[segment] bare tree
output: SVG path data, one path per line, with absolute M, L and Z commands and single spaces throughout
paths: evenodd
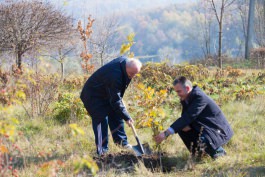
M 236 1 L 234 0 L 209 0 L 213 11 L 215 16 L 218 23 L 218 42 L 218 55 L 219 67 L 222 68 L 222 42 L 223 24 L 225 15 L 228 10 L 228 8 Z
M 198 14 L 196 17 L 196 28 L 198 33 L 195 34 L 194 38 L 199 41 L 205 59 L 209 58 L 213 55 L 212 52 L 212 45 L 213 35 L 212 37 L 213 29 L 213 25 L 214 17 L 213 17 L 211 9 L 210 10 L 207 3 L 208 2 L 204 0 L 200 0 L 198 1 L 197 10 Z
M 118 40 L 119 40 L 117 36 L 119 28 L 119 23 L 118 18 L 114 15 L 109 15 L 111 16 L 98 18 L 97 19 L 94 24 L 94 30 L 90 43 L 91 50 L 93 57 L 94 62 L 100 63 L 99 64 L 99 66 L 103 66 L 104 64 L 116 55 L 119 54 L 119 49 L 117 46 Z
M 265 47 L 265 0 L 257 0 L 255 8 L 255 23 L 254 28 L 256 36 L 256 40 L 257 44 L 261 47 Z
M 244 48 L 246 42 L 247 36 L 247 32 L 248 16 L 248 12 L 249 8 L 248 5 L 249 0 L 237 0 L 235 4 L 236 4 L 236 11 L 234 19 L 234 24 L 240 24 L 239 28 L 238 29 L 238 33 L 244 37 L 242 39 L 241 37 L 239 41 L 238 52 L 237 56 L 243 57 L 243 52 L 244 54 L 245 46 Z
M 248 15 L 247 16 L 248 12 L 248 7 L 249 9 L 248 4 L 249 0 L 238 0 L 237 2 L 237 6 L 240 18 L 241 21 L 243 34 L 245 39 L 246 39 L 247 35 L 247 25 L 248 17 L 247 19 Z
M 250 57 L 250 52 L 253 45 L 252 46 L 253 42 L 254 25 L 254 18 L 255 12 L 254 14 L 255 6 L 255 0 L 250 0 L 249 3 L 248 21 L 247 30 L 247 36 L 245 46 L 245 59 L 249 59 Z
M 46 56 L 58 62 L 60 65 L 61 78 L 63 81 L 65 74 L 65 63 L 66 59 L 70 56 L 79 56 L 77 53 L 77 49 L 78 43 L 77 39 L 78 39 L 77 35 L 74 35 L 77 33 L 73 33 L 67 40 L 63 40 L 59 41 L 54 45 L 48 46 L 50 47 L 41 52 L 45 54 L 41 56 Z
M 50 3 L 36 0 L 29 1 L 25 0 L 21 0 L 17 1 L 13 0 L 9 0 L 4 2 L 0 4 L 0 50 L 3 51 L 12 50 L 16 55 L 16 64 L 19 69 L 21 69 L 22 60 L 23 54 L 30 50 L 40 47 L 49 45 L 57 41 L 68 37 L 68 36 L 72 31 L 72 22 L 71 18 L 62 11 L 53 7 Z

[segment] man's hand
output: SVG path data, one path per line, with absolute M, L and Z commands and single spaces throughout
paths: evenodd
M 134 123 L 133 119 L 128 119 L 130 120 L 126 121 L 127 124 L 130 128 L 133 123 Z
M 154 140 L 157 141 L 155 142 L 159 144 L 160 143 L 164 140 L 166 139 L 165 133 L 163 132 L 158 135 L 154 137 Z

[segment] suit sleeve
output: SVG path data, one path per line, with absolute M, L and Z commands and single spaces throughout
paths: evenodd
M 120 117 L 126 121 L 130 119 L 132 119 L 131 118 L 122 100 L 121 94 L 122 82 L 122 81 L 116 78 L 117 79 L 113 79 L 112 84 L 108 87 L 106 88 L 109 96 L 109 100 L 110 104 L 113 109 Z
M 198 94 L 192 102 L 179 119 L 176 120 L 170 127 L 174 129 L 175 133 L 177 133 L 183 129 L 185 127 L 189 125 L 196 119 L 206 106 L 207 105 L 207 101 L 203 96 Z

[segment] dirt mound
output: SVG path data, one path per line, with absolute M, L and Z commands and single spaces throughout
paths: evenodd
M 163 170 L 163 172 L 169 172 L 176 169 L 177 166 L 181 168 L 185 166 L 186 160 L 185 160 L 181 158 L 173 156 L 175 155 L 165 153 L 161 153 L 161 159 L 159 154 L 145 155 L 141 157 L 136 157 L 134 153 L 125 151 L 119 153 L 107 154 L 106 156 L 100 157 L 94 157 L 94 158 L 101 170 L 107 170 L 111 168 L 115 168 L 116 170 L 120 170 L 124 172 L 129 172 L 133 171 L 136 164 L 140 162 L 142 162 L 145 166 L 147 168 L 154 172 L 157 171 Z

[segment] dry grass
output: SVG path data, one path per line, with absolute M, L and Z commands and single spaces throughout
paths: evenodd
M 190 171 L 185 170 L 183 165 L 187 162 L 189 154 L 183 143 L 177 135 L 172 136 L 162 144 L 162 150 L 170 154 L 166 161 L 173 161 L 170 163 L 175 163 L 175 167 L 168 173 L 164 173 L 158 170 L 155 174 L 145 167 L 143 163 L 134 166 L 134 170 L 130 172 L 123 172 L 113 168 L 106 170 L 101 170 L 97 176 L 119 176 L 123 177 L 132 176 L 220 176 L 265 176 L 265 131 L 264 127 L 265 123 L 265 96 L 260 96 L 250 101 L 233 102 L 223 105 L 222 109 L 227 117 L 233 128 L 235 134 L 231 141 L 225 147 L 228 155 L 215 161 L 209 158 L 203 159 L 203 161 L 196 164 L 194 170 Z M 15 117 L 20 120 L 19 130 L 24 131 L 24 138 L 18 140 L 17 144 L 23 149 L 23 158 L 19 170 L 19 176 L 25 177 L 38 176 L 38 172 L 41 164 L 54 160 L 60 160 L 64 162 L 73 157 L 95 156 L 95 152 L 94 137 L 91 125 L 91 120 L 86 119 L 76 123 L 85 131 L 85 135 L 81 135 L 76 137 L 72 135 L 68 124 L 61 125 L 49 118 L 40 117 L 32 120 L 27 117 L 20 106 L 15 107 L 11 107 L 5 110 L 1 110 L 0 116 Z M 138 133 L 142 142 L 148 142 L 151 146 L 154 145 L 152 140 L 151 131 L 146 129 L 140 129 Z M 65 169 L 57 172 L 58 176 L 77 176 L 69 169 Z M 110 153 L 117 153 L 123 150 L 113 144 L 111 136 L 110 139 Z M 136 144 L 131 130 L 126 128 L 130 144 Z M 170 115 L 175 119 L 180 115 Z M 172 122 L 167 122 L 168 125 Z

